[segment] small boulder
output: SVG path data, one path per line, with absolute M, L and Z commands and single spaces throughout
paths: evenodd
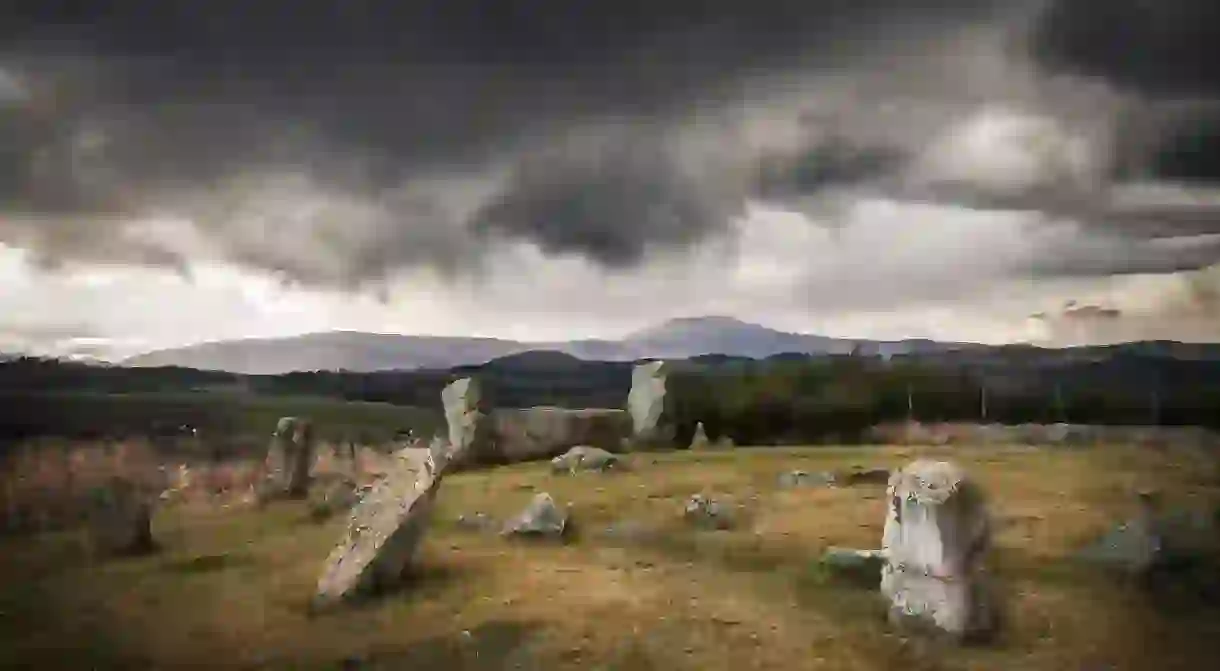
M 514 536 L 542 538 L 562 538 L 568 530 L 568 513 L 560 509 L 549 494 L 544 492 L 536 495 L 521 513 L 504 525 L 501 534 L 505 536 Z
M 729 509 L 711 497 L 700 494 L 690 496 L 684 507 L 683 517 L 690 523 L 700 528 L 718 530 L 729 529 L 732 525 L 732 517 Z
M 577 446 L 570 449 L 564 454 L 554 458 L 551 462 L 552 473 L 562 473 L 573 474 L 583 471 L 603 472 L 621 468 L 622 463 L 621 458 L 617 455 L 599 448 L 588 446 Z

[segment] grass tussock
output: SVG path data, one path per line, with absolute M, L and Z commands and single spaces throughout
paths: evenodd
M 205 664 L 210 668 L 699 669 L 1028 669 L 1035 670 L 1207 668 L 1220 627 L 1220 611 L 1213 607 L 1184 612 L 1154 604 L 1146 595 L 1070 561 L 1069 554 L 1133 511 L 1133 489 L 1158 487 L 1169 505 L 1214 505 L 1220 501 L 1220 482 L 1199 479 L 1204 457 L 1124 448 L 1067 451 L 1016 448 L 818 448 L 630 455 L 632 471 L 555 478 L 544 463 L 464 473 L 446 478 L 420 559 L 402 588 L 356 607 L 311 616 L 306 607 L 324 558 L 341 533 L 342 519 L 310 524 L 303 503 L 279 502 L 262 509 L 166 505 L 153 522 L 162 553 L 90 565 L 71 530 L 6 540 L 0 551 L 0 667 L 165 668 Z M 957 459 L 983 484 L 998 522 L 993 567 L 1005 600 L 1006 629 L 991 646 L 954 648 L 900 636 L 887 627 L 876 592 L 832 579 L 815 562 L 828 546 L 875 548 L 880 542 L 885 507 L 884 486 L 778 488 L 780 472 L 900 466 L 918 455 Z M 514 543 L 455 521 L 481 511 L 501 521 L 518 512 L 540 490 L 569 505 L 580 534 L 568 544 Z M 735 523 L 728 531 L 696 530 L 681 519 L 684 500 L 699 492 L 732 506 Z

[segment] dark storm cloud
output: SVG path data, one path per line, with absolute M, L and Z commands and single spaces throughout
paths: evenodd
M 1050 0 L 1037 22 L 1033 35 L 1034 52 L 1039 60 L 1051 69 L 1101 77 L 1151 96 L 1220 96 L 1220 3 L 1211 0 Z
M 933 12 L 896 0 L 616 1 L 598 0 L 344 2 L 216 0 L 204 3 L 43 2 L 18 0 L 0 10 L 0 65 L 10 96 L 0 102 L 0 202 L 13 216 L 0 225 L 0 236 L 39 245 L 43 257 L 117 257 L 157 261 L 152 249 L 126 255 L 102 233 L 127 214 L 180 214 L 191 217 L 227 256 L 313 281 L 342 283 L 438 257 L 451 265 L 475 253 L 453 251 L 454 245 L 478 246 L 480 236 L 462 241 L 467 217 L 453 211 L 435 216 L 402 209 L 400 189 L 439 176 L 480 179 L 490 165 L 509 165 L 509 177 L 483 206 L 472 202 L 473 228 L 534 240 L 548 251 L 581 254 L 608 264 L 632 263 L 653 246 L 681 246 L 722 230 L 739 207 L 712 185 L 693 184 L 688 165 L 635 144 L 596 161 L 519 153 L 574 125 L 614 118 L 647 128 L 734 103 L 739 82 L 777 72 L 841 68 L 883 36 L 967 23 L 1000 4 L 989 0 L 942 1 Z M 254 175 L 301 171 L 347 205 L 362 201 L 358 222 L 371 230 L 339 234 L 344 211 L 270 213 L 260 219 L 273 237 L 326 234 L 340 243 L 319 242 L 316 258 L 289 257 L 276 247 L 253 245 L 227 220 L 208 219 L 223 207 L 183 208 L 197 190 L 248 205 L 255 195 L 219 192 Z M 801 162 L 787 179 L 802 189 L 872 171 L 888 154 L 836 155 L 833 149 L 819 161 Z M 166 250 L 175 259 L 191 250 Z
M 728 226 L 731 218 L 744 213 L 744 195 L 714 174 L 701 173 L 700 166 L 684 165 L 681 151 L 668 147 L 665 132 L 647 132 L 625 128 L 570 142 L 555 143 L 518 161 L 503 188 L 472 219 L 476 233 L 514 237 L 536 242 L 546 254 L 582 254 L 606 266 L 630 266 L 639 263 L 652 247 L 683 247 L 708 234 L 720 232 Z

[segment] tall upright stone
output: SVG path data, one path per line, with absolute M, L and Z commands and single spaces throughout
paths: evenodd
M 454 454 L 462 461 L 482 462 L 492 459 L 493 444 L 490 418 L 485 406 L 482 387 L 476 378 L 462 378 L 446 386 L 441 393 L 445 416 L 448 427 L 448 441 Z
M 958 639 L 982 637 L 994 631 L 996 611 L 984 577 L 984 559 L 990 548 L 990 523 L 982 490 L 957 466 L 947 462 L 918 460 L 892 475 L 888 483 L 889 509 L 882 540 L 885 562 L 882 569 L 881 592 L 889 600 L 891 621 L 937 630 Z
M 314 434 L 312 424 L 307 418 L 293 417 L 283 417 L 278 421 L 267 455 L 267 477 L 265 495 L 293 498 L 305 498 L 308 494 L 311 467 L 314 460 Z
M 673 441 L 672 428 L 664 424 L 665 399 L 667 391 L 667 377 L 664 361 L 654 361 L 635 366 L 633 371 L 631 389 L 628 396 L 628 410 L 632 419 L 632 443 L 637 446 L 654 445 Z
M 706 433 L 703 422 L 699 421 L 696 425 L 695 431 L 693 435 L 689 449 L 693 451 L 707 450 L 711 448 L 712 444 Z

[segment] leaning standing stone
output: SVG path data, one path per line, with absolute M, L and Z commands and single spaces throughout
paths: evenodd
M 405 462 L 395 466 L 371 489 L 367 492 L 353 510 L 343 538 L 327 559 L 312 602 L 314 608 L 327 607 L 363 594 L 374 593 L 397 583 L 415 555 L 430 521 L 434 504 L 445 470 L 454 456 L 442 440 L 434 442 L 417 474 Z
M 882 568 L 881 591 L 890 603 L 890 619 L 896 623 L 928 626 L 959 639 L 984 635 L 994 629 L 995 613 L 983 577 L 983 563 L 990 546 L 989 521 L 982 492 L 959 467 L 951 463 L 919 460 L 893 475 L 888 486 L 890 506 L 883 537 L 884 564 Z

